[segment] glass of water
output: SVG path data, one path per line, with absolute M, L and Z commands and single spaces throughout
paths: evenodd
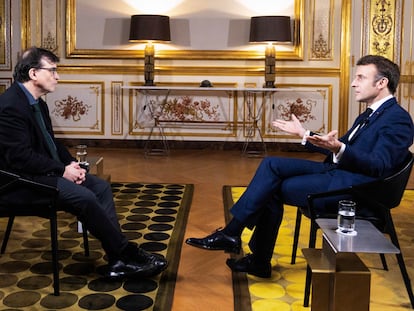
M 77 145 L 76 148 L 76 158 L 80 165 L 81 164 L 87 164 L 87 146 L 85 145 Z
M 348 200 L 340 200 L 338 206 L 338 214 L 337 218 L 338 222 L 338 227 L 337 232 L 344 234 L 353 236 L 357 234 L 356 230 L 355 229 L 355 216 L 356 204 L 354 201 Z

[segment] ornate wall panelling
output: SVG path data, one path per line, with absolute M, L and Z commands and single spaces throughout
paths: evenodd
M 403 17 L 402 38 L 401 69 L 402 74 L 401 78 L 399 91 L 401 104 L 408 108 L 414 119 L 414 3 L 411 1 L 404 1 Z
M 11 48 L 12 50 L 11 43 L 11 13 L 10 0 L 0 0 L 0 70 L 4 71 L 11 70 Z
M 227 91 L 211 89 L 207 92 L 202 89 L 200 91 L 178 90 L 149 91 L 148 95 L 136 90 L 129 90 L 130 101 L 129 108 L 129 134 L 136 136 L 148 136 L 153 126 L 156 132 L 158 124 L 162 127 L 166 136 L 212 137 L 236 137 L 237 133 L 237 117 L 238 101 L 235 93 Z M 163 83 L 156 86 L 185 87 L 199 87 L 193 83 L 169 84 Z M 215 87 L 235 87 L 235 84 L 216 83 Z M 138 86 L 141 84 L 131 82 L 130 86 Z M 154 132 L 155 135 L 160 134 Z
M 401 47 L 401 8 L 402 0 L 365 0 L 365 26 L 364 24 L 365 32 L 369 34 L 365 39 L 364 44 L 364 51 L 368 54 L 381 55 L 399 63 Z
M 111 104 L 112 108 L 111 113 L 111 131 L 112 135 L 122 135 L 123 133 L 124 108 L 123 103 L 123 91 L 122 87 L 124 83 L 120 81 L 118 82 L 111 82 Z
M 64 50 L 62 47 L 62 35 L 65 33 L 62 30 L 62 16 L 61 12 L 62 0 L 42 0 L 38 1 L 22 0 L 22 15 L 27 19 L 22 21 L 23 28 L 27 33 L 25 38 L 23 38 L 23 49 L 34 45 L 45 48 L 52 51 L 59 56 L 63 56 L 61 54 Z
M 0 78 L 0 94 L 4 92 L 11 84 L 12 79 L 10 78 Z
M 304 127 L 313 131 L 318 132 L 326 133 L 332 130 L 332 85 L 324 84 L 318 85 L 284 84 L 279 86 L 284 90 L 275 95 L 271 104 L 265 107 L 264 116 L 262 127 L 265 137 L 282 138 L 292 138 L 290 135 L 277 129 L 272 126 L 271 122 L 276 119 L 282 119 L 289 120 L 292 113 L 295 114 L 301 122 L 303 122 Z M 286 91 L 289 87 L 293 91 Z
M 347 47 L 341 40 L 342 19 L 348 19 L 350 10 L 343 0 L 289 0 L 280 5 L 268 7 L 265 14 L 257 11 L 260 1 L 248 8 L 248 1 L 213 0 L 208 2 L 183 1 L 179 7 L 163 12 L 153 12 L 169 15 L 171 20 L 172 42 L 157 49 L 156 85 L 187 85 L 206 79 L 234 86 L 240 86 L 247 82 L 261 85 L 263 77 L 263 51 L 248 43 L 248 32 L 251 15 L 291 15 L 292 22 L 293 44 L 277 47 L 277 84 L 299 83 L 300 88 L 315 94 L 294 94 L 289 100 L 316 98 L 320 86 L 323 91 L 330 82 L 335 89 L 327 92 L 324 104 L 329 106 L 321 107 L 318 100 L 317 108 L 311 108 L 318 121 L 312 127 L 327 129 L 333 121 L 337 128 L 340 103 L 332 107 L 330 96 L 335 95 L 335 104 L 345 97 L 339 87 L 342 77 L 344 52 L 339 48 L 334 49 L 334 43 Z M 131 14 L 150 14 L 132 7 L 134 2 L 111 0 L 94 1 L 84 0 L 20 0 L 21 7 L 22 47 L 40 45 L 56 52 L 61 58 L 59 69 L 61 80 L 56 93 L 47 95 L 51 111 L 57 100 L 68 100 L 68 94 L 82 102 L 100 101 L 100 106 L 95 103 L 94 117 L 83 118 L 79 121 L 70 121 L 59 118 L 54 121 L 58 133 L 63 136 L 88 137 L 92 134 L 99 138 L 128 139 L 145 138 L 149 131 L 148 122 L 148 112 L 139 107 L 139 93 L 122 89 L 126 85 L 141 84 L 143 68 L 143 46 L 128 43 L 129 18 Z M 166 134 L 172 138 L 187 139 L 245 140 L 247 127 L 257 121 L 268 141 L 285 136 L 273 131 L 269 127 L 272 109 L 267 104 L 263 107 L 261 120 L 251 121 L 243 92 L 236 95 L 211 96 L 210 104 L 218 109 L 214 112 L 206 110 L 199 121 L 186 120 L 184 128 L 181 119 L 178 125 L 166 120 Z M 204 34 L 201 30 L 207 31 L 214 28 L 202 24 L 213 20 L 226 25 L 224 34 L 220 33 L 221 40 L 215 35 Z M 86 95 L 86 85 L 93 85 L 95 80 L 101 83 L 102 98 Z M 254 99 L 253 115 L 257 115 L 257 104 L 261 97 L 258 93 Z M 308 77 L 316 78 L 317 87 L 306 85 Z M 79 91 L 71 81 L 87 81 L 83 83 L 78 82 Z M 236 1 L 238 6 L 236 15 L 234 8 Z M 217 13 L 212 7 L 221 7 Z M 308 51 L 304 53 L 304 45 L 308 46 Z M 200 101 L 194 94 L 188 94 Z M 186 32 L 177 32 L 185 28 Z M 216 113 L 215 119 L 209 119 Z M 105 92 L 103 85 L 108 86 Z
M 47 94 L 45 99 L 48 105 L 54 128 L 56 133 L 65 135 L 78 134 L 86 135 L 89 137 L 92 135 L 104 135 L 104 82 L 100 81 L 69 81 L 61 80 L 58 87 L 55 92 Z
M 311 16 L 312 15 L 309 39 L 310 44 L 309 55 L 309 60 L 333 60 L 333 29 L 334 25 L 333 20 L 334 0 L 325 1 L 313 0 L 310 2 Z

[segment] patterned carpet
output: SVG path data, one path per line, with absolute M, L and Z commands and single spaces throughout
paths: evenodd
M 281 225 L 272 260 L 272 277 L 268 279 L 263 279 L 242 273 L 233 273 L 234 311 L 303 311 L 312 309 L 303 307 L 303 299 L 306 270 L 306 261 L 299 250 L 296 264 L 290 265 L 294 229 L 296 214 L 296 207 L 285 206 L 284 218 Z M 412 310 L 395 256 L 391 255 L 386 255 L 389 271 L 383 271 L 379 257 L 374 254 L 358 254 L 371 272 L 371 292 L 370 311 L 405 311 Z M 399 207 L 393 210 L 393 217 L 409 274 L 413 279 L 414 273 L 414 251 L 412 247 L 414 232 L 412 221 L 414 214 L 412 210 L 414 202 L 414 190 L 406 190 L 403 200 Z M 244 191 L 246 187 L 232 186 L 223 186 L 223 198 L 226 217 L 229 219 L 229 209 L 239 198 Z M 303 217 L 301 231 L 299 249 L 306 248 L 308 243 L 309 227 L 309 220 Z M 249 253 L 250 251 L 247 245 L 252 233 L 249 229 L 245 229 L 242 235 L 243 249 L 244 253 Z M 318 230 L 317 247 L 321 247 L 321 237 Z
M 0 310 L 140 310 L 169 311 L 171 307 L 182 242 L 193 192 L 193 185 L 129 183 L 112 183 L 113 193 L 119 220 L 122 228 L 129 240 L 137 243 L 146 250 L 164 255 L 169 262 L 168 268 L 160 276 L 139 280 L 131 280 L 123 282 L 108 282 L 103 280 L 98 272 L 106 263 L 99 241 L 90 236 L 89 240 L 91 253 L 89 257 L 84 256 L 82 233 L 77 233 L 77 221 L 72 215 L 61 212 L 58 219 L 59 239 L 59 252 L 61 296 L 53 296 L 50 244 L 48 222 L 40 218 L 21 217 L 16 219 L 5 254 L 0 257 Z M 1 219 L 0 228 L 5 229 L 6 219 Z

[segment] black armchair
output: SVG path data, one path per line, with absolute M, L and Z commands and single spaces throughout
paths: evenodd
M 391 213 L 391 209 L 399 206 L 409 179 L 414 160 L 413 155 L 410 155 L 401 169 L 396 173 L 389 177 L 371 182 L 334 191 L 308 195 L 308 209 L 298 208 L 295 229 L 291 264 L 295 263 L 296 253 L 297 251 L 301 218 L 303 214 L 311 220 L 310 225 L 309 248 L 314 248 L 316 243 L 316 237 L 318 226 L 314 219 L 321 218 L 336 218 L 338 214 L 318 214 L 313 207 L 315 200 L 323 198 L 346 196 L 351 198 L 356 201 L 358 205 L 369 211 L 366 215 L 357 215 L 357 218 L 369 220 L 382 232 L 389 235 L 392 242 L 397 248 L 401 250 Z M 412 307 L 414 308 L 414 297 L 410 279 L 406 267 L 402 252 L 396 255 L 396 256 Z M 308 266 L 306 278 L 304 305 L 306 308 L 309 304 L 309 300 L 311 280 L 311 272 Z M 385 270 L 388 270 L 384 254 L 380 254 L 382 263 Z
M 23 178 L 18 175 L 0 169 L 0 217 L 8 217 L 8 223 L 5 231 L 1 248 L 1 254 L 5 252 L 12 228 L 15 217 L 20 216 L 35 216 L 49 219 L 50 223 L 51 250 L 52 254 L 53 274 L 53 281 L 54 295 L 58 296 L 60 294 L 59 277 L 58 247 L 57 214 L 58 208 L 57 203 L 58 189 L 48 185 L 39 183 Z M 83 226 L 83 235 L 85 255 L 89 257 L 89 248 L 87 230 Z

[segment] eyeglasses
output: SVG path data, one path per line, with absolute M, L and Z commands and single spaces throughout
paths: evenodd
M 39 67 L 35 69 L 42 70 L 40 69 L 46 70 L 53 74 L 53 75 L 56 74 L 57 74 L 57 67 L 52 67 L 48 68 L 44 67 Z

